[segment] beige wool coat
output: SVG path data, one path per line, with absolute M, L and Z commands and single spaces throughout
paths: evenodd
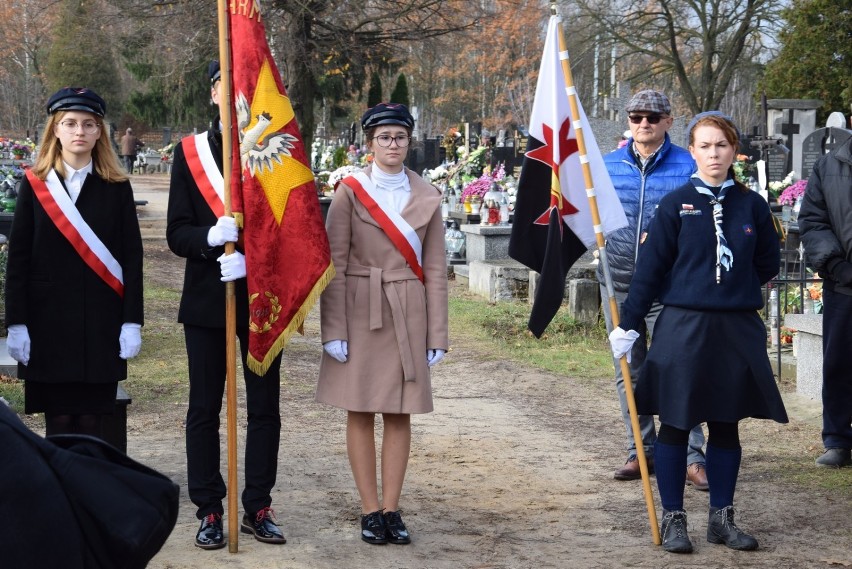
M 414 228 L 422 243 L 422 260 L 425 284 L 417 278 L 400 252 L 347 185 L 339 184 L 329 210 L 326 224 L 336 276 L 323 293 L 321 299 L 321 334 L 323 343 L 333 340 L 348 340 L 348 360 L 343 364 L 323 352 L 316 394 L 317 401 L 352 411 L 408 414 L 432 412 L 433 408 L 430 375 L 427 359 L 427 349 L 448 349 L 448 296 L 444 228 L 440 210 L 441 193 L 407 168 L 411 190 L 410 199 L 400 215 Z

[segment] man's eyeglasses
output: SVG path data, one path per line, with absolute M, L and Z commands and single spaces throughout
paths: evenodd
M 631 123 L 636 124 L 641 124 L 643 119 L 647 119 L 649 124 L 658 124 L 663 117 L 663 115 L 657 114 L 651 114 L 649 115 L 629 115 L 628 118 Z
M 58 123 L 61 130 L 67 134 L 75 134 L 80 127 L 84 133 L 88 135 L 94 134 L 97 132 L 101 125 L 94 121 L 85 121 L 79 124 L 76 120 L 64 120 Z
M 407 135 L 398 135 L 396 137 L 384 134 L 372 138 L 376 140 L 379 146 L 385 148 L 390 147 L 393 141 L 396 141 L 397 147 L 402 148 L 409 146 L 410 137 Z

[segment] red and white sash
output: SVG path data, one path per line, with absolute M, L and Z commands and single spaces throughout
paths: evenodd
M 26 175 L 37 199 L 55 225 L 89 267 L 123 299 L 124 294 L 123 271 L 121 266 L 83 218 L 63 186 L 54 170 L 49 171 L 46 182 L 37 177 L 27 168 Z
M 217 218 L 224 216 L 224 180 L 211 151 L 206 132 L 188 136 L 182 139 L 185 158 L 194 180 L 205 200 Z
M 413 271 L 421 282 L 425 282 L 422 264 L 422 244 L 415 231 L 404 218 L 386 203 L 383 195 L 377 189 L 370 178 L 363 172 L 358 172 L 342 180 L 346 185 L 352 188 L 356 196 L 361 202 L 399 250 Z

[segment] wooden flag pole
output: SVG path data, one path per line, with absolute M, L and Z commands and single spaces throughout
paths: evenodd
M 592 175 L 587 155 L 576 92 L 570 67 L 567 47 L 560 18 L 558 24 L 559 56 L 562 68 L 565 86 L 569 101 L 589 204 L 596 236 L 596 242 L 600 255 L 599 259 L 603 264 L 613 326 L 618 326 L 619 322 L 618 311 L 607 263 L 605 249 L 605 243 Z M 626 356 L 622 356 L 620 361 L 633 434 L 639 462 L 645 498 L 654 544 L 659 545 L 661 541 L 645 453 L 639 425 L 631 378 Z M 555 3 L 551 1 L 551 14 L 556 15 Z
M 226 388 L 227 446 L 228 544 L 230 553 L 238 553 L 239 519 L 238 501 L 236 411 L 237 403 L 236 376 L 236 309 L 235 286 L 232 280 L 226 283 Z M 224 214 L 228 216 L 232 215 L 231 200 L 231 163 L 232 143 L 230 58 L 227 5 L 227 0 L 218 0 L 219 52 L 221 83 L 219 105 L 222 130 L 224 192 Z M 228 241 L 225 245 L 225 254 L 234 254 L 236 244 Z

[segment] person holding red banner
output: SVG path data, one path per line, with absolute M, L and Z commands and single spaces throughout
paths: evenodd
M 141 348 L 141 328 L 143 321 L 142 244 L 131 184 L 114 151 L 104 121 L 107 106 L 101 96 L 88 88 L 66 87 L 53 94 L 47 103 L 48 120 L 43 133 L 36 162 L 22 180 L 10 237 L 6 281 L 6 321 L 9 333 L 7 343 L 9 353 L 18 363 L 18 377 L 24 380 L 26 413 L 44 412 L 46 435 L 83 434 L 102 438 L 103 416 L 114 413 L 117 383 L 127 377 L 127 360 L 136 356 Z
M 221 125 L 218 115 L 211 130 L 184 138 L 175 148 L 171 178 L 167 218 L 167 242 L 172 252 L 186 259 L 185 280 L 177 319 L 184 325 L 190 388 L 186 427 L 188 493 L 197 510 L 196 515 L 201 521 L 194 544 L 201 549 L 217 549 L 226 545 L 222 522 L 227 488 L 220 470 L 220 414 L 226 381 L 225 282 L 235 281 L 237 334 L 243 363 L 248 421 L 245 450 L 245 487 L 241 496 L 245 514 L 241 523 L 241 532 L 253 534 L 260 542 L 282 544 L 287 541 L 277 525 L 271 505 L 271 490 L 275 484 L 280 433 L 280 352 L 263 376 L 256 375 L 246 364 L 248 349 L 248 299 L 245 257 L 239 250 L 229 255 L 224 254 L 225 242 L 237 242 L 239 234 L 235 218 L 224 215 L 222 163 L 223 158 Z M 221 95 L 220 67 L 217 61 L 209 65 L 212 101 L 217 105 Z
M 399 503 L 410 451 L 411 435 L 410 414 L 433 411 L 430 369 L 442 359 L 448 347 L 448 292 L 443 224 L 440 211 L 441 193 L 404 165 L 415 121 L 404 104 L 382 103 L 366 110 L 360 122 L 374 158 L 372 166 L 342 180 L 336 189 L 326 223 L 336 275 L 321 297 L 321 324 L 324 349 L 315 400 L 347 410 L 347 447 L 349 460 L 361 502 L 361 539 L 372 544 L 410 544 L 411 536 L 400 515 Z M 382 414 L 384 428 L 381 449 L 381 500 L 378 493 L 377 460 L 374 433 L 376 412 Z

